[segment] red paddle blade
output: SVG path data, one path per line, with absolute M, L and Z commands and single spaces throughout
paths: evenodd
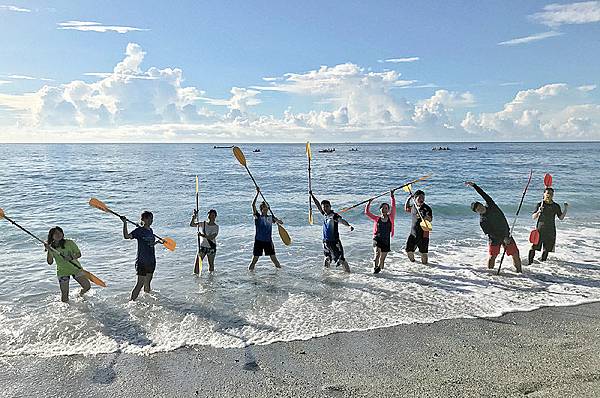
M 551 187 L 552 185 L 552 176 L 548 173 L 547 172 L 544 176 L 544 183 L 545 187 Z
M 536 245 L 539 243 L 540 235 L 538 230 L 536 229 L 535 229 L 530 232 L 529 240 L 532 244 Z

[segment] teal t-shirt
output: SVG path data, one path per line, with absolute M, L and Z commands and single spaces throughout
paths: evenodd
M 78 274 L 81 270 L 62 257 L 54 253 L 52 253 L 56 266 L 57 272 L 57 276 L 63 276 L 74 275 Z M 55 248 L 61 255 L 70 255 L 72 256 L 81 254 L 77 245 L 71 240 L 66 239 L 65 242 L 64 248 L 59 247 Z M 74 263 L 79 264 L 78 260 L 72 260 Z

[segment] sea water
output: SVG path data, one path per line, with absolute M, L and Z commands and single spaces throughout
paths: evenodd
M 372 223 L 363 213 L 362 206 L 343 215 L 356 229 L 339 228 L 352 273 L 346 275 L 341 268 L 322 268 L 321 223 L 315 210 L 315 225 L 308 225 L 307 160 L 304 145 L 242 145 L 249 167 L 277 216 L 282 219 L 294 242 L 290 247 L 283 246 L 274 228 L 275 247 L 283 268 L 277 271 L 266 257 L 260 260 L 254 273 L 246 271 L 252 252 L 254 225 L 250 206 L 255 190 L 250 178 L 228 149 L 213 149 L 213 145 L 191 144 L 50 145 L 0 145 L 0 205 L 7 215 L 45 240 L 49 228 L 59 225 L 82 249 L 81 265 L 107 282 L 108 288 L 95 287 L 83 298 L 77 297 L 77 284 L 71 279 L 71 302 L 61 303 L 55 268 L 46 264 L 42 246 L 5 220 L 0 220 L 0 356 L 91 354 L 117 352 L 148 353 L 192 346 L 236 347 L 318 337 L 340 331 L 365 330 L 406 323 L 426 323 L 449 318 L 498 316 L 509 311 L 525 311 L 545 306 L 561 306 L 599 300 L 600 192 L 600 143 L 482 143 L 474 144 L 436 144 L 450 147 L 450 151 L 432 151 L 433 144 L 369 144 L 337 145 L 334 153 L 321 153 L 317 150 L 335 145 L 313 145 L 312 186 L 318 199 L 329 199 L 337 210 L 432 172 L 432 177 L 412 187 L 423 189 L 434 214 L 428 266 L 407 261 L 403 249 L 410 227 L 410 217 L 402 211 L 406 193 L 397 190 L 396 234 L 383 273 L 372 274 Z M 474 180 L 495 199 L 512 223 L 530 168 L 534 176 L 513 234 L 526 261 L 529 231 L 535 224 L 530 215 L 542 196 L 544 172 L 553 174 L 556 202 L 570 204 L 566 220 L 557 222 L 557 246 L 547 262 L 524 266 L 524 274 L 515 274 L 511 257 L 504 260 L 501 276 L 486 269 L 487 241 L 469 204 L 480 197 L 463 181 Z M 88 206 L 90 197 L 97 197 L 112 209 L 137 221 L 143 209 L 154 212 L 154 233 L 176 239 L 178 246 L 173 253 L 157 245 L 157 265 L 151 294 L 141 293 L 137 302 L 127 301 L 135 281 L 136 241 L 123 240 L 119 218 Z M 195 175 L 200 177 L 200 215 L 216 208 L 220 227 L 215 273 L 192 274 L 196 248 L 196 230 L 188 226 L 195 203 Z M 389 197 L 375 200 L 374 210 Z

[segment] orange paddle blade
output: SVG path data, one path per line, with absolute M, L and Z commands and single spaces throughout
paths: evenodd
M 89 205 L 98 209 L 105 212 L 108 212 L 109 210 L 108 206 L 98 199 L 96 198 L 91 198 L 89 201 Z
M 95 284 L 102 287 L 106 287 L 106 283 L 100 279 L 90 272 L 85 270 L 83 271 L 85 276 L 85 277 Z
M 278 231 L 281 239 L 283 243 L 287 246 L 291 245 L 292 241 L 291 238 L 288 233 L 282 225 L 278 224 Z
M 232 149 L 234 155 L 238 161 L 238 162 L 244 166 L 246 166 L 247 165 L 245 156 L 244 155 L 240 148 L 236 146 L 235 145 Z
M 167 237 L 163 239 L 163 244 L 168 250 L 173 251 L 174 251 L 176 247 L 176 242 L 172 239 Z
M 0 209 L 0 219 L 4 218 L 5 214 L 3 209 L 1 207 Z
M 552 176 L 548 173 L 547 172 L 544 176 L 544 183 L 545 187 L 551 187 L 552 185 Z

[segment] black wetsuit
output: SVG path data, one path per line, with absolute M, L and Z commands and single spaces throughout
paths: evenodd
M 484 214 L 480 214 L 480 225 L 483 231 L 489 238 L 491 245 L 498 245 L 502 244 L 505 238 L 509 237 L 510 233 L 510 230 L 508 222 L 504 214 L 491 197 L 475 184 L 473 184 L 473 188 L 478 192 L 485 201 L 487 206 L 487 210 Z
M 541 250 L 543 245 L 544 251 L 553 253 L 556 239 L 556 234 L 555 217 L 561 217 L 563 213 L 560 205 L 554 202 L 550 204 L 539 202 L 536 206 L 534 213 L 536 213 L 541 207 L 541 213 L 537 221 L 536 229 L 539 231 L 540 237 L 538 244 L 532 246 L 532 250 Z

